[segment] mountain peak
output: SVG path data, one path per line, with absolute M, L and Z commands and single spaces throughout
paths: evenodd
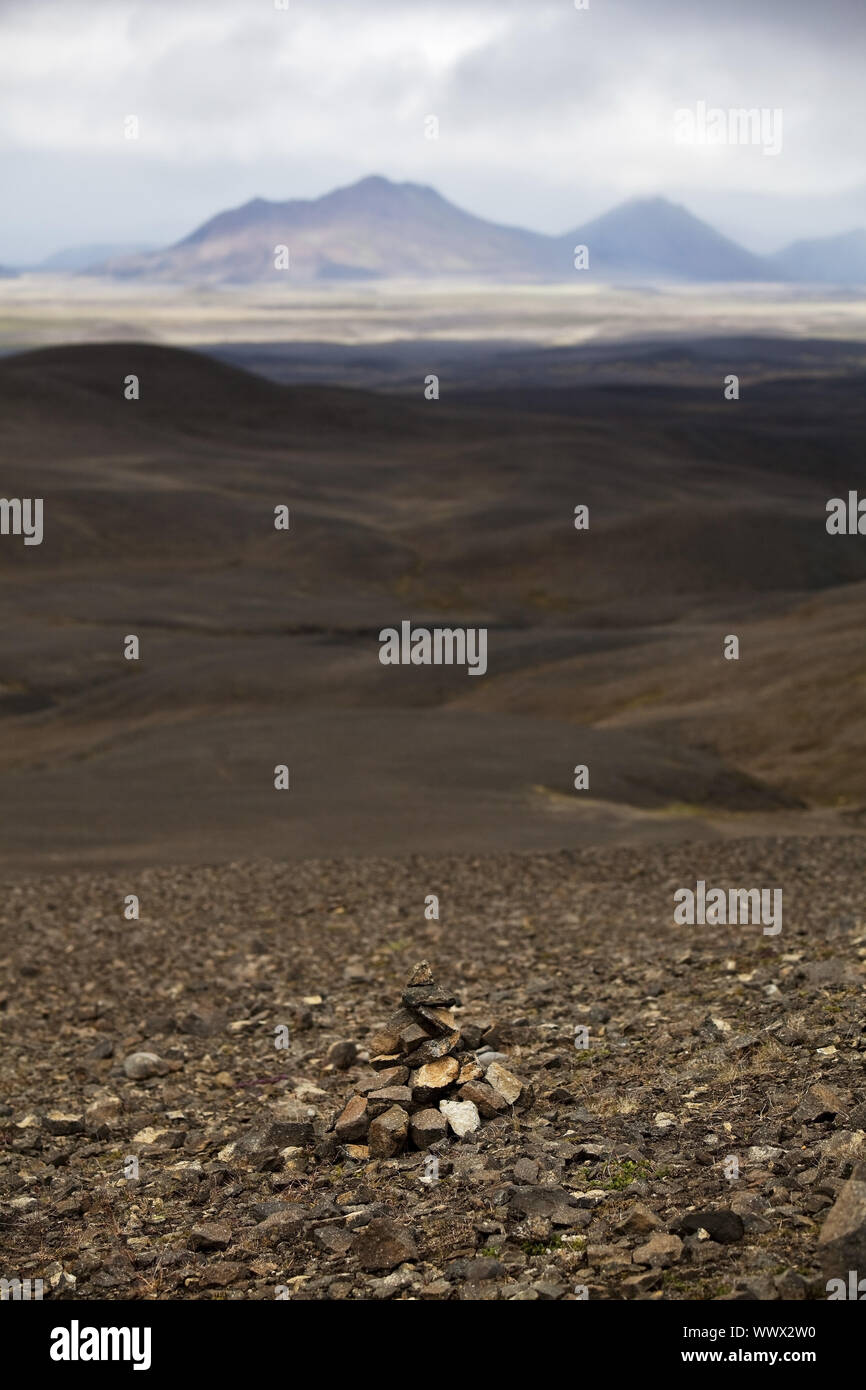
M 641 207 L 648 210 L 658 210 L 656 211 L 675 209 L 681 211 L 685 211 L 681 204 L 676 203 L 661 195 L 638 195 L 624 201 L 619 207 Z
M 275 265 L 275 248 L 289 247 L 291 284 L 319 280 L 460 277 L 506 282 L 575 281 L 575 245 L 588 247 L 590 277 L 610 280 L 719 282 L 774 280 L 785 274 L 781 260 L 756 256 L 726 237 L 681 204 L 658 194 L 634 197 L 560 237 L 490 222 L 455 205 L 430 185 L 394 180 L 375 172 L 316 198 L 273 201 L 259 197 L 213 217 L 176 245 L 160 252 L 112 260 L 104 267 L 110 274 L 237 283 L 283 278 L 285 268 Z M 855 238 L 833 250 L 835 274 L 860 279 L 861 248 Z M 795 265 L 788 278 L 801 278 Z
M 430 186 L 407 181 L 397 182 L 379 174 L 372 174 L 364 177 L 351 184 L 339 187 L 323 197 L 319 202 L 339 197 L 353 197 L 372 200 L 383 200 L 398 201 L 408 198 L 416 198 L 420 195 L 442 202 L 446 201 Z
M 605 274 L 649 276 L 658 279 L 713 281 L 763 280 L 768 278 L 767 268 L 760 259 L 721 234 L 682 205 L 659 196 L 633 198 L 613 208 L 571 234 L 574 241 L 589 246 L 593 265 Z
M 395 189 L 399 187 L 397 183 L 380 174 L 372 174 L 363 177 L 353 184 L 344 186 L 350 188 L 354 188 L 358 190 L 386 190 Z

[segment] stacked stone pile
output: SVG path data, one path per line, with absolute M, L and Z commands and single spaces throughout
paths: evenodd
M 401 996 L 401 1007 L 369 1041 L 371 1075 L 352 1095 L 335 1124 L 336 1135 L 352 1157 L 392 1157 L 407 1148 L 424 1150 L 450 1134 L 462 1139 L 473 1134 L 487 1121 L 509 1111 L 524 1091 L 521 1082 L 499 1062 L 468 1050 L 453 1011 L 456 998 L 438 985 L 427 962 L 422 960 L 414 969 Z

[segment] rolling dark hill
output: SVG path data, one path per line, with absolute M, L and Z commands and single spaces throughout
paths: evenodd
M 5 634 L 0 672 L 0 800 L 9 862 L 36 863 L 46 851 L 73 859 L 98 844 L 103 861 L 323 852 L 337 840 L 344 852 L 415 852 L 428 834 L 437 847 L 536 848 L 588 840 L 721 834 L 719 815 L 817 817 L 856 813 L 864 797 L 861 698 L 866 553 L 859 538 L 826 535 L 824 502 L 857 482 L 864 424 L 864 379 L 841 348 L 837 366 L 824 354 L 819 388 L 784 346 L 777 375 L 755 383 L 736 405 L 722 400 L 719 366 L 733 351 L 723 341 L 696 354 L 688 387 L 674 355 L 667 383 L 629 380 L 598 382 L 582 363 L 540 353 L 522 386 L 475 390 L 467 357 L 464 396 L 433 402 L 337 387 L 283 386 L 197 353 L 131 343 L 43 350 L 0 360 L 0 449 L 4 497 L 43 497 L 46 535 L 38 548 L 0 537 L 0 620 Z M 429 626 L 486 626 L 490 638 L 488 675 L 472 680 L 462 668 L 382 667 L 377 633 L 405 619 Z M 592 800 L 575 800 L 570 771 L 579 760 L 593 764 Z M 275 763 L 294 768 L 293 796 L 282 802 L 271 786 Z M 741 662 L 722 661 L 722 638 L 741 636 Z M 123 661 L 123 636 L 140 635 L 141 661 Z M 139 374 L 141 400 L 124 401 L 123 380 Z M 290 531 L 273 529 L 277 504 L 291 507 Z M 590 529 L 573 529 L 575 504 L 590 506 Z M 767 369 L 772 345 L 752 348 Z M 420 795 L 424 814 L 404 811 Z

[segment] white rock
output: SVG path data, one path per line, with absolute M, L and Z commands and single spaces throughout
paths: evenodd
M 442 1100 L 439 1104 L 440 1111 L 445 1117 L 452 1130 L 460 1139 L 480 1128 L 480 1115 L 474 1103 L 469 1101 L 452 1101 Z
M 124 1060 L 123 1066 L 126 1076 L 132 1079 L 146 1079 L 159 1074 L 164 1070 L 164 1064 L 158 1055 L 150 1052 L 141 1051 L 129 1054 Z

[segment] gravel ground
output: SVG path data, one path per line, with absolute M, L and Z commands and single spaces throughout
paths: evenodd
M 862 842 L 784 839 L 476 858 L 250 863 L 108 875 L 87 873 L 3 885 L 0 1014 L 5 1089 L 0 1112 L 0 1274 L 44 1279 L 45 1297 L 79 1299 L 256 1298 L 601 1299 L 825 1298 L 827 1277 L 846 1271 L 853 1246 L 818 1240 L 829 1211 L 855 1189 L 866 1150 L 864 979 L 866 975 Z M 488 1096 L 491 1067 L 518 1080 L 519 1096 L 492 1098 L 489 1114 L 464 1138 L 430 1131 L 420 1150 L 394 1120 L 438 1108 L 410 1066 L 369 1061 L 415 966 L 425 959 L 454 1007 L 457 1067 Z M 701 879 L 709 886 L 784 890 L 783 931 L 771 937 L 759 925 L 675 926 L 673 893 Z M 352 1095 L 367 1095 L 367 1116 L 351 1139 L 334 1125 Z M 141 920 L 124 920 L 124 899 L 138 894 Z M 425 919 L 425 897 L 438 895 L 440 919 Z

